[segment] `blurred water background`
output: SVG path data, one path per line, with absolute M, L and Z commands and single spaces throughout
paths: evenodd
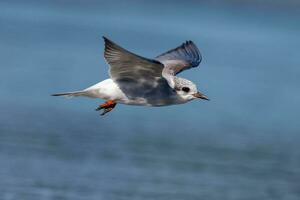
M 102 1 L 64 0 L 22 1 L 0 0 L 0 200 L 88 199 L 93 200 L 105 199 L 124 200 L 142 199 L 169 200 L 193 199 L 232 200 L 275 199 L 300 200 L 300 129 L 299 125 L 300 109 L 299 105 L 300 65 L 300 1 L 228 1 Z M 147 57 L 153 57 L 188 40 L 193 40 L 199 47 L 204 57 L 200 67 L 180 74 L 196 83 L 199 89 L 210 98 L 210 102 L 194 101 L 184 105 L 154 108 L 117 105 L 116 110 L 101 118 L 94 110 L 103 100 L 76 98 L 71 99 L 51 97 L 51 93 L 82 89 L 108 77 L 106 64 L 103 58 L 103 47 L 102 34 L 132 51 Z

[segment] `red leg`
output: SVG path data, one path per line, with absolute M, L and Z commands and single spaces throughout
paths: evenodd
M 115 107 L 117 103 L 113 100 L 109 99 L 109 100 L 100 105 L 97 109 L 96 107 L 96 111 L 98 111 L 102 109 L 104 109 L 103 113 L 100 115 L 103 115 L 111 111 Z

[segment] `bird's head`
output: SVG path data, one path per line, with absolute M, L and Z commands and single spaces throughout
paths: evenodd
M 175 83 L 175 89 L 177 94 L 183 99 L 187 101 L 189 101 L 194 99 L 198 99 L 210 100 L 206 96 L 197 90 L 197 86 L 192 82 L 186 79 L 181 78 L 177 77 L 176 76 Z

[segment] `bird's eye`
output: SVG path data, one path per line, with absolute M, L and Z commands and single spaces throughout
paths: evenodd
M 191 91 L 190 90 L 190 88 L 186 87 L 184 87 L 183 86 L 182 91 L 187 92 Z

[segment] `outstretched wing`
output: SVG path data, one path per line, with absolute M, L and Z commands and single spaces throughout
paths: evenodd
M 187 41 L 181 45 L 158 56 L 155 59 L 160 62 L 164 64 L 164 66 L 172 70 L 173 74 L 175 75 L 179 73 L 184 70 L 191 69 L 189 68 L 197 67 L 200 63 L 202 59 L 202 57 L 198 49 L 195 44 L 191 41 Z
M 200 63 L 202 59 L 201 53 L 200 52 L 196 46 L 192 41 L 186 41 L 186 42 L 176 48 L 170 50 L 156 57 L 155 59 L 163 64 L 164 64 L 163 75 L 168 81 L 169 85 L 174 88 L 174 76 L 184 70 L 191 69 L 189 68 L 197 67 Z
M 162 77 L 162 73 L 164 65 L 158 61 L 142 57 L 132 53 L 121 47 L 110 40 L 104 37 L 105 47 L 104 56 L 106 60 L 110 67 L 109 70 L 110 77 L 117 83 L 121 90 L 125 93 L 128 98 L 140 98 L 147 99 L 154 95 L 154 93 L 159 93 L 162 95 L 168 95 L 171 89 L 168 85 L 167 81 Z
M 146 79 L 150 77 L 161 77 L 163 66 L 159 61 L 153 60 L 139 56 L 130 52 L 116 44 L 107 38 L 103 37 L 105 42 L 105 47 L 104 56 L 106 60 L 110 67 L 109 72 L 112 79 L 115 80 L 127 77 L 127 78 L 142 79 Z

